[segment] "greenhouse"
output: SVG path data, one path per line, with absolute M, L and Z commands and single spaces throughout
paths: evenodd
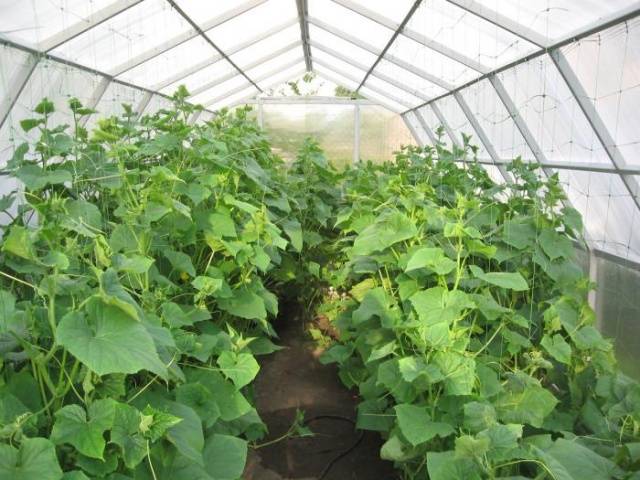
M 640 0 L 0 0 L 0 480 L 640 480 Z

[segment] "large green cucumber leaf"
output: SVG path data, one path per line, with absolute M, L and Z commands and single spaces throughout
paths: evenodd
M 104 303 L 96 298 L 88 302 L 85 311 L 72 311 L 63 317 L 57 329 L 57 341 L 91 370 L 100 375 L 115 373 L 132 374 L 144 369 L 164 377 L 168 374 L 166 367 L 159 357 L 152 337 L 142 323 L 135 321 L 118 308 Z
M 54 444 L 49 440 L 42 438 L 24 438 L 19 448 L 4 444 L 0 445 L 0 480 L 58 480 L 62 477 L 63 473 L 58 462 Z

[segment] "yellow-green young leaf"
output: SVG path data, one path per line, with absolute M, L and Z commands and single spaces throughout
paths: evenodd
M 166 378 L 167 368 L 158 356 L 153 339 L 142 323 L 135 321 L 118 308 L 108 305 L 97 299 L 91 299 L 86 307 L 86 313 L 82 311 L 72 311 L 63 317 L 57 329 L 57 341 L 92 371 L 100 375 L 112 373 L 136 373 L 141 370 L 148 370 Z
M 439 275 L 445 275 L 456 269 L 456 262 L 445 256 L 444 250 L 437 247 L 425 247 L 416 251 L 409 259 L 405 271 L 407 272 L 418 269 L 427 268 Z
M 241 388 L 251 382 L 255 377 L 259 370 L 259 366 L 253 355 L 246 353 L 237 353 L 229 351 L 224 351 L 219 357 L 217 362 L 226 377 L 233 381 L 237 388 Z
M 19 448 L 4 444 L 0 445 L 0 479 L 7 480 L 58 480 L 62 478 L 63 474 L 57 458 L 54 444 L 49 440 L 42 438 L 29 438 L 23 437 Z
M 77 451 L 88 457 L 102 459 L 105 446 L 104 432 L 112 427 L 115 413 L 115 402 L 109 398 L 93 402 L 89 407 L 88 415 L 80 405 L 68 405 L 63 407 L 55 413 L 55 422 L 51 434 L 51 440 L 57 444 L 67 443 L 75 447 Z
M 489 451 L 490 445 L 490 440 L 487 438 L 478 438 L 468 435 L 464 435 L 455 439 L 455 457 L 458 459 L 462 459 L 466 458 L 470 459 L 481 458 Z
M 516 291 L 525 291 L 529 289 L 527 282 L 521 274 L 517 272 L 492 272 L 486 273 L 482 271 L 482 269 L 472 264 L 469 268 L 475 277 L 485 282 L 499 287 Z
M 34 260 L 36 257 L 30 232 L 27 228 L 19 226 L 12 226 L 8 233 L 5 237 L 2 246 L 2 250 L 22 258 L 29 260 Z
M 399 212 L 394 212 L 380 219 L 375 223 L 365 228 L 354 241 L 352 252 L 354 256 L 362 256 L 383 250 L 397 243 L 410 238 L 417 234 L 417 229 L 414 223 L 406 216 Z

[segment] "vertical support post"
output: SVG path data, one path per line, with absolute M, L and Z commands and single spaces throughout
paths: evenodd
M 27 59 L 24 65 L 19 67 L 16 72 L 8 87 L 4 98 L 0 99 L 0 128 L 2 128 L 10 113 L 28 82 L 38 63 L 38 56 L 32 53 Z
M 354 106 L 354 137 L 353 160 L 354 165 L 359 162 L 360 158 L 360 106 L 356 103 Z

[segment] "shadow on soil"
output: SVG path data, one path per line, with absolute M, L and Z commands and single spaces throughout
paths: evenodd
M 357 400 L 355 393 L 345 388 L 340 381 L 336 366 L 320 364 L 314 343 L 307 340 L 302 323 L 296 316 L 293 309 L 287 309 L 275 326 L 280 335 L 279 344 L 286 348 L 261 359 L 261 370 L 255 385 L 255 395 L 258 412 L 269 428 L 269 435 L 261 443 L 274 439 L 284 434 L 294 421 L 297 409 L 304 410 L 305 419 L 326 415 L 334 415 L 355 420 Z M 308 424 L 315 436 L 292 438 L 252 451 L 243 478 L 249 480 L 316 480 L 330 463 L 330 469 L 321 480 L 397 480 L 392 464 L 380 459 L 379 455 L 382 439 L 374 432 L 363 432 L 354 430 L 354 425 L 348 421 L 326 418 L 320 418 Z M 334 460 L 349 448 L 353 449 L 341 458 Z

